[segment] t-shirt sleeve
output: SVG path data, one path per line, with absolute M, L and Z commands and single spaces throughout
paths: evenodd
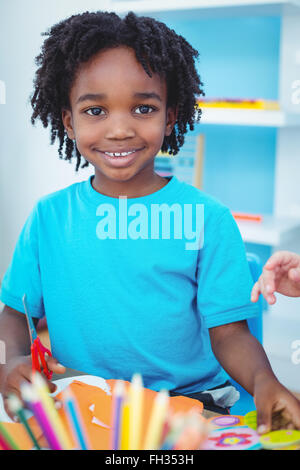
M 221 216 L 214 222 L 206 223 L 204 227 L 204 244 L 199 253 L 199 260 L 197 268 L 198 289 L 197 294 L 197 308 L 199 313 L 204 319 L 207 328 L 215 327 L 220 325 L 242 320 L 259 315 L 258 305 L 252 303 L 250 299 L 253 282 L 245 251 L 245 247 L 237 225 L 232 215 L 228 209 L 224 209 Z
M 27 306 L 32 316 L 42 318 L 45 314 L 44 309 L 41 282 L 40 268 L 39 264 L 38 235 L 38 204 L 36 204 L 31 212 L 24 225 L 19 236 L 13 255 L 12 259 L 8 268 L 4 275 L 1 287 L 0 298 L 3 303 L 16 310 L 24 313 L 24 309 L 22 300 L 24 293 L 26 296 Z

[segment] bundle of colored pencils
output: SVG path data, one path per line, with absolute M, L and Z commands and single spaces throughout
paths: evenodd
M 165 389 L 155 395 L 149 417 L 145 421 L 145 392 L 141 375 L 135 373 L 127 390 L 124 381 L 117 381 L 112 394 L 111 449 L 116 450 L 155 450 L 159 449 L 170 450 L 188 450 L 199 449 L 206 439 L 210 429 L 207 421 L 201 415 L 198 409 L 192 409 L 185 413 L 175 413 L 171 410 L 169 395 Z M 67 421 L 67 428 L 56 409 L 54 400 L 50 395 L 45 379 L 36 371 L 32 376 L 32 382 L 23 383 L 20 388 L 23 402 L 16 395 L 11 395 L 8 402 L 10 410 L 19 419 L 32 443 L 32 448 L 40 450 L 41 446 L 26 418 L 25 409 L 31 410 L 47 442 L 47 447 L 53 450 L 63 450 L 76 449 L 87 450 L 92 448 L 81 416 L 79 407 L 69 387 L 62 392 L 62 403 Z M 18 446 L 5 427 L 0 422 L 0 449 L 9 450 L 19 450 Z
M 76 448 L 86 450 L 90 448 L 87 435 L 80 414 L 78 406 L 70 390 L 66 389 L 63 393 L 63 404 L 68 420 L 68 427 L 71 431 L 76 444 L 75 448 L 71 441 L 69 433 L 58 413 L 53 399 L 50 395 L 47 385 L 43 377 L 36 371 L 32 377 L 32 383 L 23 383 L 20 388 L 23 401 L 25 406 L 17 396 L 13 395 L 9 397 L 8 405 L 12 413 L 19 419 L 31 440 L 34 448 L 39 450 L 41 448 L 25 416 L 25 408 L 31 411 L 40 427 L 50 449 L 55 450 L 68 450 Z M 14 442 L 0 422 L 0 448 L 7 450 L 18 450 L 18 446 Z
M 159 449 L 168 450 L 188 450 L 199 449 L 201 445 L 206 439 L 210 428 L 206 420 L 200 415 L 198 410 L 192 409 L 187 413 L 179 413 L 173 414 L 170 406 L 169 395 L 166 390 L 161 390 L 155 397 L 152 408 L 145 435 L 142 438 L 143 414 L 143 385 L 141 376 L 138 373 L 133 376 L 128 392 L 125 388 L 124 382 L 118 380 L 113 391 L 112 404 L 111 437 L 111 450 L 155 450 Z

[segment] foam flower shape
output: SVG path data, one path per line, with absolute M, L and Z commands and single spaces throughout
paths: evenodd
M 213 441 L 215 441 L 215 445 L 219 447 L 230 446 L 235 445 L 245 445 L 250 444 L 252 443 L 251 438 L 251 434 L 234 432 L 223 432 L 222 434 L 216 437 L 210 437 L 209 439 Z

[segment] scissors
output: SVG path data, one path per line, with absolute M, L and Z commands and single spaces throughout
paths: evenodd
M 26 295 L 25 293 L 22 299 L 24 307 L 28 325 L 31 344 L 32 369 L 34 371 L 42 372 L 48 380 L 51 380 L 53 372 L 48 369 L 47 363 L 45 359 L 46 352 L 50 356 L 52 356 L 51 351 L 44 347 L 39 338 L 32 318 L 27 308 L 26 301 Z

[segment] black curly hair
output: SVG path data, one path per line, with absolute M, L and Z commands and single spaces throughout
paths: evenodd
M 34 92 L 30 99 L 33 110 L 31 121 L 33 125 L 38 117 L 45 128 L 51 125 L 51 145 L 58 138 L 59 142 L 58 157 L 63 158 L 62 150 L 65 144 L 65 160 L 71 161 L 75 150 L 77 159 L 76 172 L 80 166 L 81 156 L 76 146 L 66 133 L 61 116 L 62 109 L 70 109 L 69 94 L 77 72 L 81 64 L 88 61 L 101 50 L 108 49 L 124 45 L 134 50 L 138 61 L 143 67 L 146 73 L 151 77 L 153 71 L 166 79 L 167 87 L 167 106 L 177 107 L 178 113 L 176 123 L 170 136 L 165 136 L 161 150 L 175 156 L 184 142 L 184 135 L 187 131 L 187 124 L 193 131 L 195 122 L 200 121 L 201 111 L 197 105 L 197 96 L 204 95 L 200 78 L 195 67 L 194 59 L 198 57 L 198 52 L 182 37 L 162 23 L 150 17 L 136 16 L 133 12 L 129 12 L 123 19 L 113 12 L 105 12 L 97 11 L 74 15 L 56 24 L 41 35 L 49 37 L 44 41 L 40 54 L 35 58 L 35 62 L 38 67 L 34 80 Z M 88 166 L 87 160 L 81 168 Z

